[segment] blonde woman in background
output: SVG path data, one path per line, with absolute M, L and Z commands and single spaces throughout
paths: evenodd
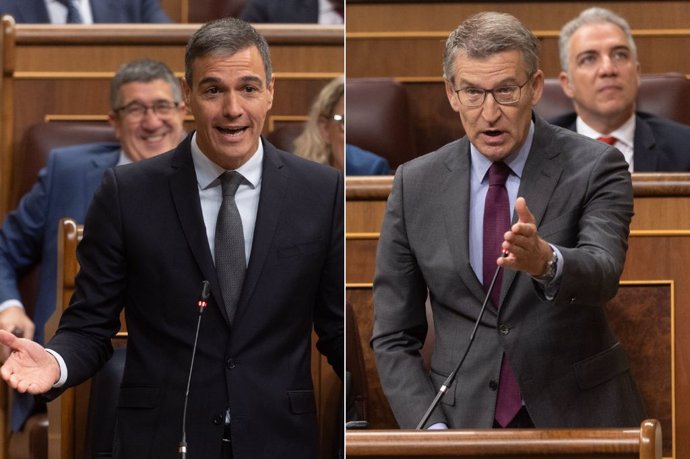
M 389 173 L 390 169 L 388 163 L 384 158 L 354 146 L 345 144 L 344 125 L 345 121 L 344 108 L 344 77 L 337 77 L 327 84 L 320 92 L 313 104 L 303 132 L 295 141 L 295 154 L 320 163 L 330 165 L 349 175 L 376 175 Z M 347 160 L 343 158 L 347 147 Z

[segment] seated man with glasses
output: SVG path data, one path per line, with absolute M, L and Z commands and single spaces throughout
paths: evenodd
M 61 218 L 70 217 L 82 223 L 91 198 L 107 168 L 149 158 L 172 149 L 178 144 L 184 135 L 183 124 L 186 109 L 178 79 L 165 64 L 145 59 L 124 64 L 117 72 L 111 82 L 111 112 L 108 119 L 121 143 L 103 143 L 85 144 L 56 149 L 51 152 L 46 167 L 40 171 L 37 183 L 21 200 L 17 208 L 8 214 L 0 231 L 0 328 L 42 343 L 45 323 L 55 309 L 58 223 Z M 41 267 L 33 318 L 26 315 L 17 284 L 20 275 L 38 263 Z M 33 397 L 26 394 L 17 394 L 12 412 L 12 430 L 19 431 L 33 408 Z M 1 360 L 5 361 L 7 348 L 2 346 L 3 355 Z
M 447 39 L 444 60 L 445 89 L 451 108 L 458 113 L 467 136 L 398 167 L 380 233 L 373 290 L 375 315 L 372 344 L 382 385 L 400 428 L 551 428 L 638 426 L 644 417 L 644 409 L 625 354 L 609 326 L 603 306 L 616 294 L 626 255 L 633 202 L 631 178 L 622 154 L 615 148 L 545 122 L 532 111 L 543 92 L 544 76 L 539 67 L 537 38 L 514 17 L 503 13 L 480 13 L 465 20 Z M 420 352 L 427 336 L 426 301 L 430 301 L 435 337 L 429 372 Z

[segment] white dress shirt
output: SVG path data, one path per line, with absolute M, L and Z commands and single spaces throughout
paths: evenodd
M 45 0 L 46 6 L 51 23 L 56 24 L 65 24 L 67 19 L 67 7 L 63 4 L 56 0 Z M 73 0 L 79 11 L 82 19 L 82 24 L 93 24 L 93 19 L 90 0 Z
M 611 136 L 617 139 L 613 146 L 623 153 L 625 159 L 629 165 L 629 171 L 632 173 L 634 169 L 634 162 L 633 157 L 634 149 L 635 115 L 633 114 L 622 126 L 608 134 L 599 133 L 588 125 L 578 116 L 576 120 L 576 132 L 587 137 L 594 139 L 605 136 Z

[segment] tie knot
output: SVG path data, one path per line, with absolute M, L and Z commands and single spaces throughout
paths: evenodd
M 510 173 L 510 169 L 504 162 L 500 161 L 498 162 L 493 162 L 489 170 L 489 185 L 491 186 L 496 185 L 500 186 L 504 186 Z
M 617 139 L 616 137 L 610 136 L 601 136 L 597 138 L 597 140 L 607 144 L 609 145 L 613 145 L 616 143 Z
M 234 196 L 243 178 L 241 174 L 235 171 L 225 171 L 220 177 L 221 184 L 222 188 L 222 192 L 223 196 Z

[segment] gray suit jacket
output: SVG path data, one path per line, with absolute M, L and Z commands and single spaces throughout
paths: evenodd
M 624 158 L 616 149 L 548 124 L 537 117 L 533 144 L 523 172 L 518 195 L 524 197 L 536 220 L 541 237 L 558 247 L 563 256 L 563 272 L 557 296 L 553 301 L 546 301 L 536 283 L 525 273 L 506 270 L 503 277 L 500 309 L 489 303 L 471 350 L 455 382 L 442 399 L 427 425 L 442 421 L 454 428 L 491 428 L 493 421 L 502 354 L 506 354 L 519 380 L 523 399 L 536 427 L 638 426 L 645 413 L 629 368 L 627 357 L 609 328 L 603 306 L 616 293 L 625 258 L 629 225 L 633 212 L 632 185 Z M 398 168 L 381 232 L 374 284 L 375 323 L 372 343 L 383 388 L 401 428 L 415 427 L 445 378 L 453 370 L 465 348 L 485 294 L 468 261 L 470 167 L 469 140 L 465 137 Z M 428 331 L 424 305 L 429 293 L 436 335 L 430 374 L 424 370 L 419 352 Z

